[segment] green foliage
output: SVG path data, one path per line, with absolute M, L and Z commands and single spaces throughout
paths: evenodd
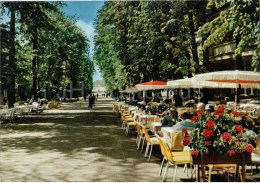
M 195 9 L 194 4 L 183 1 L 179 2 L 174 1 L 170 2 L 162 1 L 138 1 L 125 2 L 106 2 L 99 12 L 96 22 L 96 26 L 97 34 L 95 38 L 95 60 L 101 69 L 101 73 L 105 79 L 108 86 L 111 90 L 119 88 L 123 88 L 143 82 L 151 80 L 165 80 L 184 77 L 197 71 L 198 60 L 195 55 L 197 48 L 195 41 L 195 32 L 200 24 L 202 14 L 198 11 L 192 11 L 192 21 L 188 15 L 191 9 Z M 189 27 L 194 18 L 194 29 L 191 30 Z M 194 34 L 190 35 L 191 31 Z
M 76 21 L 67 17 L 61 12 L 60 7 L 63 3 L 52 2 L 17 2 L 11 6 L 7 3 L 3 3 L 6 8 L 7 12 L 13 8 L 17 14 L 16 39 L 15 46 L 17 51 L 15 52 L 16 64 L 16 87 L 18 94 L 23 101 L 31 97 L 32 93 L 32 88 L 36 86 L 36 91 L 40 98 L 45 97 L 45 91 L 48 99 L 63 95 L 64 83 L 69 90 L 69 82 L 72 82 L 73 87 L 79 88 L 82 81 L 84 81 L 85 91 L 90 92 L 93 87 L 93 76 L 94 66 L 89 54 L 89 48 L 88 39 L 81 29 L 76 26 Z M 9 43 L 7 39 L 2 39 L 1 44 L 6 46 L 5 50 L 9 49 Z M 6 27 L 6 33 L 8 36 L 10 29 Z M 35 60 L 36 68 L 31 66 Z M 2 78 L 6 78 L 6 74 L 3 73 Z M 2 85 L 3 89 L 7 89 L 5 85 Z M 8 55 L 3 57 L 8 60 Z M 2 65 L 2 70 L 6 65 L 6 64 Z M 2 51 L 1 56 L 5 54 Z
M 221 1 L 209 1 L 208 6 L 209 11 L 215 12 L 218 8 L 220 12 L 218 16 L 214 18 L 200 28 L 198 34 L 202 36 L 206 39 L 203 46 L 204 50 L 207 48 L 221 43 L 225 40 L 236 40 L 236 44 L 237 43 L 234 55 L 234 59 L 242 55 L 242 52 L 254 49 L 256 50 L 252 58 L 252 67 L 255 71 L 260 69 L 259 65 L 260 61 L 259 56 L 260 55 L 259 50 L 259 41 L 260 37 L 259 30 L 259 0 L 249 0 L 245 1 L 241 0 L 234 0 L 230 1 L 224 0 Z

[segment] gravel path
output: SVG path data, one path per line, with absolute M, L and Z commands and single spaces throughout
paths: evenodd
M 84 181 L 107 181 L 111 182 L 128 181 L 132 182 L 149 181 L 161 181 L 158 172 L 160 165 L 160 159 L 155 157 L 152 162 L 148 162 L 136 148 L 134 136 L 128 137 L 124 136 L 123 132 L 120 128 L 120 124 L 118 115 L 112 113 L 112 99 L 104 98 L 99 98 L 95 106 L 94 112 L 89 112 L 86 102 L 63 103 L 58 110 L 48 110 L 40 114 L 27 116 L 25 119 L 17 123 L 9 124 L 2 124 L 0 131 L 1 138 L 0 171 L 0 181 L 22 182 L 55 181 L 77 182 Z

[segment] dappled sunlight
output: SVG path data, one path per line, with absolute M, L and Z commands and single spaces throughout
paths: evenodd
M 78 110 L 70 110 L 76 113 L 53 113 L 45 113 L 29 116 L 19 123 L 15 124 L 4 124 L 0 130 L 1 138 L 1 172 L 6 176 L 1 180 L 8 181 L 41 181 L 45 182 L 52 181 L 72 182 L 83 181 L 133 181 L 137 180 L 144 181 L 158 181 L 162 180 L 156 175 L 160 165 L 160 159 L 155 157 L 149 164 L 140 152 L 136 150 L 135 140 L 135 136 L 130 137 L 126 137 L 121 129 L 121 123 L 118 123 L 119 118 L 113 112 L 107 112 L 99 111 L 99 103 L 96 104 L 96 112 L 90 113 L 78 113 Z M 153 169 L 147 171 L 148 167 Z M 143 173 L 147 176 L 143 178 Z M 149 171 L 151 173 L 148 178 Z
M 52 126 L 56 124 L 54 123 L 34 123 L 35 125 L 40 126 L 40 125 L 45 126 Z M 30 126 L 33 124 L 19 124 L 19 126 Z
M 54 109 L 56 110 L 48 110 L 43 112 L 49 114 L 53 114 L 60 113 L 58 114 L 66 113 L 64 114 L 68 113 L 72 114 L 77 113 L 85 113 L 90 111 L 88 110 L 68 110 L 70 109 L 66 110 Z
M 7 134 L 1 135 L 1 137 L 2 139 L 7 138 L 19 138 L 28 137 L 32 137 L 49 138 L 55 135 L 55 134 L 52 135 L 47 133 L 41 132 L 26 132 L 28 133 L 12 134 Z

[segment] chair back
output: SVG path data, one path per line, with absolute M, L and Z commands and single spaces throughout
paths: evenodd
M 184 148 L 183 144 L 182 143 L 183 139 L 182 132 L 176 132 L 172 134 L 172 145 L 171 149 L 175 151 L 183 150 Z
M 256 148 L 254 148 L 253 152 L 257 154 L 260 154 L 260 136 L 257 136 L 255 140 L 256 146 Z
M 155 135 L 159 142 L 162 155 L 167 159 L 165 147 L 163 145 L 162 138 L 157 134 L 155 134 Z
M 143 134 L 141 124 L 138 122 L 136 122 L 136 126 L 137 132 L 139 136 L 143 136 L 141 135 Z
M 145 134 L 146 141 L 148 142 L 152 141 L 150 139 L 150 135 L 149 135 L 147 130 L 145 126 L 144 125 L 140 125 L 144 134 Z
M 161 138 L 160 139 L 159 141 L 161 145 L 162 142 L 162 144 L 167 161 L 168 160 L 172 162 L 173 162 L 173 158 L 171 150 L 165 139 Z

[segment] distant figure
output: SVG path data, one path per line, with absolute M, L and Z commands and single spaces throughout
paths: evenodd
M 178 119 L 178 113 L 175 109 L 171 108 L 168 114 L 168 115 L 165 116 L 162 121 L 162 127 L 171 127 L 176 124 L 176 123 Z
M 3 105 L 6 105 L 7 101 L 7 99 L 4 95 L 3 100 Z
M 167 108 L 166 104 L 163 102 L 163 98 L 162 100 L 161 98 L 160 103 L 158 106 L 158 113 L 160 113 L 160 114 L 164 112 Z
M 205 106 L 206 107 L 204 103 L 203 102 L 199 102 L 196 107 L 197 107 L 197 111 L 201 110 L 205 110 Z
M 94 94 L 92 94 L 93 101 L 93 105 L 95 105 L 96 98 Z
M 94 99 L 92 95 L 90 95 L 89 98 L 89 102 L 88 109 L 89 107 L 91 111 L 92 110 L 94 102 Z
M 178 107 L 182 106 L 182 99 L 178 91 L 179 90 L 174 90 L 174 94 L 173 98 L 175 102 L 175 106 Z

